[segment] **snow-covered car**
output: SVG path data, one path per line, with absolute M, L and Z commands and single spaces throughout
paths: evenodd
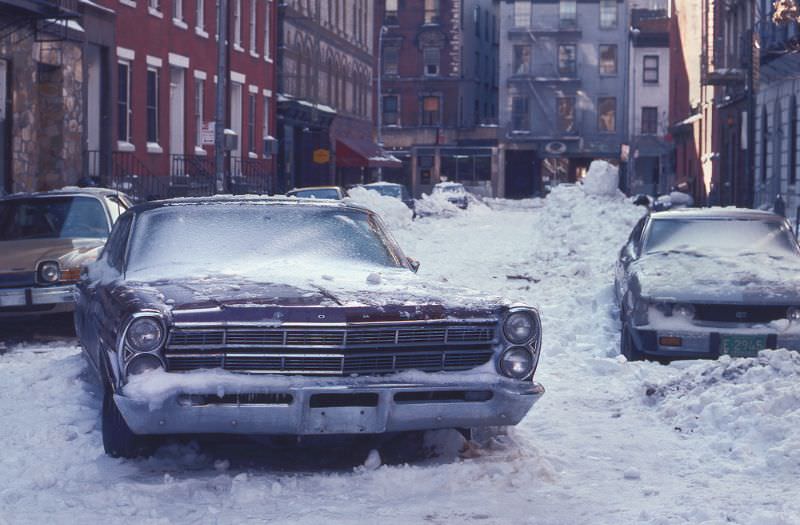
M 320 186 L 318 187 L 311 187 L 297 188 L 289 191 L 285 194 L 290 197 L 319 199 L 338 200 L 342 200 L 344 197 L 344 193 L 341 187 L 337 186 Z
M 0 319 L 25 316 L 70 312 L 74 306 L 74 287 L 80 276 L 81 266 L 94 261 L 105 242 L 113 223 L 131 204 L 126 196 L 114 190 L 79 188 L 66 188 L 49 192 L 13 194 L 0 198 Z
M 415 208 L 415 203 L 413 198 L 405 185 L 396 183 L 386 182 L 375 182 L 360 186 L 368 190 L 374 191 L 384 196 L 395 198 L 400 200 L 413 211 Z
M 436 184 L 433 188 L 433 195 L 442 195 L 447 201 L 461 209 L 467 209 L 469 200 L 469 197 L 463 184 L 455 182 L 443 182 Z
M 783 217 L 768 212 L 731 208 L 684 209 L 647 214 L 635 226 L 616 263 L 615 294 L 620 306 L 621 324 L 621 353 L 631 360 L 650 358 L 665 360 L 684 358 L 717 358 L 721 355 L 754 356 L 762 349 L 773 348 L 800 349 L 800 248 L 789 224 Z
M 537 309 L 513 305 L 417 276 L 418 263 L 405 256 L 374 212 L 351 204 L 296 199 L 216 197 L 139 204 L 119 219 L 103 252 L 78 285 L 76 328 L 84 353 L 104 385 L 102 432 L 106 453 L 127 457 L 145 453 L 150 435 L 215 433 L 285 435 L 372 434 L 429 429 L 515 425 L 545 392 L 533 379 L 541 346 L 541 326 Z

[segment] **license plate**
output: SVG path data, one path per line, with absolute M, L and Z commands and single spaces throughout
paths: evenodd
M 749 336 L 751 335 L 725 335 L 721 337 L 720 350 L 720 354 L 726 354 L 735 357 L 753 357 L 757 356 L 759 351 L 767 348 L 767 336 L 763 335 Z

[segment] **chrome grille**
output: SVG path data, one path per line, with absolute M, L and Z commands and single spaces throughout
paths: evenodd
M 453 344 L 462 345 L 490 344 L 496 341 L 495 323 L 480 325 L 457 325 L 451 326 L 441 325 L 369 328 L 294 329 L 272 328 L 177 328 L 172 330 L 167 345 L 167 349 L 209 347 L 281 347 L 285 346 L 347 348 L 355 347 L 426 346 L 441 344 L 449 345 Z
M 229 371 L 255 373 L 325 375 L 376 374 L 392 373 L 407 370 L 420 370 L 429 372 L 469 370 L 486 363 L 492 358 L 493 352 L 491 348 L 479 349 L 436 350 L 395 353 L 391 352 L 381 353 L 327 354 L 318 355 L 308 354 L 274 354 L 260 353 L 256 354 L 228 353 L 208 355 L 195 353 L 191 354 L 179 354 L 167 353 L 166 358 L 168 370 L 177 372 L 206 368 L 222 368 Z

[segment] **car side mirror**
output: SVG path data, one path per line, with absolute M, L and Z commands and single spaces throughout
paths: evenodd
M 420 266 L 420 262 L 408 256 L 407 261 L 411 268 L 415 273 L 417 273 Z

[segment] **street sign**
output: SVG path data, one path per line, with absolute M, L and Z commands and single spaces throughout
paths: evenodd
M 204 146 L 207 145 L 215 146 L 215 124 L 214 120 L 209 122 L 204 122 L 201 127 L 200 136 L 200 145 Z
M 314 163 L 321 164 L 327 164 L 330 160 L 330 151 L 326 149 L 318 149 L 313 151 L 313 159 Z

